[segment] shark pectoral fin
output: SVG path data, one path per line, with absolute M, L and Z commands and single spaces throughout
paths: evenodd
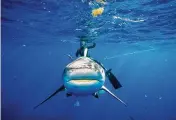
M 115 76 L 111 71 L 111 69 L 110 69 L 106 71 L 106 75 L 111 83 L 115 89 L 117 89 L 121 87 L 122 87 L 122 86 L 118 80 Z
M 42 102 L 33 108 L 35 109 L 50 99 L 54 96 L 61 91 L 65 90 L 65 88 L 63 84 L 60 88 L 58 88 L 55 92 Z
M 120 102 L 126 106 L 128 105 L 118 97 L 115 95 L 109 90 L 104 86 L 101 87 L 103 88 L 100 88 L 107 92 L 111 95 L 116 99 L 120 101 Z

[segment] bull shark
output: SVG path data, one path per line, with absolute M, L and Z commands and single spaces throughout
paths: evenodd
M 127 104 L 114 94 L 107 88 L 106 88 L 104 84 L 105 84 L 106 76 L 112 76 L 109 78 L 112 78 L 113 77 L 111 73 L 106 71 L 104 70 L 106 70 L 102 65 L 90 58 L 85 55 L 83 56 L 78 58 L 67 65 L 64 70 L 62 76 L 62 78 L 64 82 L 65 83 L 61 86 L 51 95 L 42 102 L 33 108 L 35 109 L 50 99 L 57 94 L 62 91 L 66 91 L 66 95 L 69 96 L 73 96 L 71 95 L 78 96 L 86 96 L 91 95 L 95 97 L 95 98 L 99 98 L 99 94 L 102 90 L 108 93 L 114 98 L 119 101 L 126 106 L 127 106 Z M 120 83 L 118 87 L 115 88 L 121 87 Z M 113 83 L 115 83 L 114 81 Z

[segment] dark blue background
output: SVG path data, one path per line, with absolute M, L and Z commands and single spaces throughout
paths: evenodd
M 108 120 L 176 120 L 176 52 L 176 1 L 172 0 L 117 0 L 108 1 L 108 3 L 105 7 L 105 11 L 101 16 L 94 18 L 91 15 L 91 8 L 88 3 L 80 0 L 24 0 L 2 0 L 2 14 L 1 18 L 2 26 L 2 49 L 1 53 L 2 63 L 2 120 L 98 120 L 96 119 Z M 123 86 L 120 90 L 114 90 L 109 81 L 106 81 L 106 86 L 130 106 L 125 107 L 120 102 L 116 101 L 113 97 L 106 93 L 101 95 L 98 100 L 91 96 L 81 98 L 71 97 L 67 98 L 64 92 L 60 93 L 34 111 L 33 107 L 43 100 L 58 88 L 63 82 L 61 76 L 64 68 L 70 61 L 66 54 L 74 55 L 79 45 L 79 36 L 84 35 L 89 37 L 89 42 L 93 41 L 97 43 L 96 48 L 90 51 L 92 57 L 100 61 L 108 68 L 112 68 L 113 72 L 120 81 Z M 78 99 L 81 105 L 75 108 L 74 104 Z

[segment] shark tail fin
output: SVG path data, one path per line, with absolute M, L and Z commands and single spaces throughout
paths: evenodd
M 115 95 L 109 90 L 104 86 L 101 87 L 103 88 L 100 88 L 107 92 L 111 95 L 116 99 L 126 106 L 128 105 L 118 97 Z
M 65 88 L 63 84 L 61 87 L 56 90 L 56 91 L 43 101 L 41 103 L 34 107 L 34 109 L 38 108 L 38 107 L 50 99 L 54 96 L 61 91 L 63 91 Z

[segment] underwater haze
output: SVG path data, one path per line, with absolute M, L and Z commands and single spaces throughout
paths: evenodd
M 2 32 L 1 43 L 2 77 L 1 95 L 2 93 L 1 116 L 2 120 L 176 120 L 176 28 L 176 0 L 106 0 L 107 4 L 103 5 L 105 11 L 100 15 L 94 18 L 90 12 L 98 7 L 92 4 L 92 0 L 1 0 L 1 26 Z M 69 54 L 75 58 L 75 52 L 80 46 L 80 37 L 85 35 L 89 43 L 96 42 L 96 47 L 90 50 L 90 56 L 99 61 L 107 68 L 111 68 L 113 72 L 123 86 L 122 88 L 115 90 L 107 79 L 104 85 L 129 105 L 126 107 L 107 93 L 101 94 L 98 100 L 94 96 L 81 97 L 74 97 L 76 96 L 67 97 L 65 91 L 58 94 L 44 104 L 34 110 L 33 107 L 50 95 L 59 87 L 63 84 L 62 75 L 64 69 L 67 64 L 71 62 L 67 54 Z

